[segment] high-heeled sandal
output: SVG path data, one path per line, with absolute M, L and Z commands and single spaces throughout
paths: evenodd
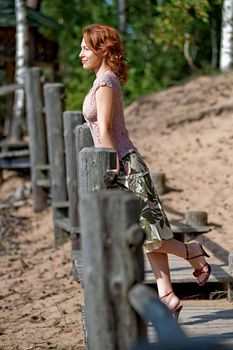
M 211 266 L 206 262 L 202 267 L 201 269 L 196 269 L 193 273 L 194 277 L 198 278 L 200 276 L 203 274 L 206 276 L 202 282 L 198 282 L 198 280 L 197 279 L 197 284 L 200 286 L 204 286 L 209 278 L 209 277 L 211 273 Z M 201 250 L 201 254 L 191 257 L 189 257 L 189 253 L 187 244 L 185 244 L 186 252 L 186 260 L 191 260 L 202 256 L 205 257 L 210 258 L 209 254 L 205 251 L 201 244 L 199 244 Z M 207 271 L 204 271 L 204 269 L 207 265 Z
M 167 303 L 164 299 L 164 302 L 163 299 L 171 295 L 175 295 L 176 294 L 172 291 L 170 292 L 165 295 L 161 297 L 160 296 L 160 301 L 161 301 L 166 305 L 173 315 L 173 316 L 176 320 L 177 322 L 179 317 L 180 312 L 183 307 L 184 306 L 179 303 L 181 303 L 179 299 L 177 305 L 176 304 L 173 308 L 169 308 L 169 300 L 171 300 L 171 299 L 170 297 Z

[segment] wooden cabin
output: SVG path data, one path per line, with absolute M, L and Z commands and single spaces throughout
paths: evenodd
M 53 77 L 58 68 L 57 63 L 57 58 L 58 46 L 57 42 L 46 38 L 41 34 L 40 30 L 41 26 L 46 27 L 56 26 L 56 23 L 50 18 L 40 13 L 40 0 L 30 0 L 26 1 L 26 7 L 29 30 L 29 66 L 37 66 L 49 68 L 50 73 Z M 1 82 L 0 85 L 9 84 L 13 83 L 15 78 L 15 60 L 16 38 L 15 1 L 13 0 L 0 0 L 0 70 L 2 70 L 4 78 Z M 7 95 L 7 115 L 11 114 L 13 103 L 13 93 Z

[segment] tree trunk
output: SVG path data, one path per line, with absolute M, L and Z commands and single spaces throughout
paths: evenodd
M 211 65 L 212 69 L 214 69 L 217 67 L 218 55 L 218 51 L 217 34 L 217 21 L 214 12 L 212 12 L 211 17 L 211 44 L 212 48 Z
M 25 71 L 28 66 L 29 58 L 29 46 L 28 48 L 29 41 L 28 28 L 26 16 L 26 9 L 24 0 L 15 0 L 16 26 L 16 58 L 15 81 L 18 84 L 24 84 L 24 75 Z M 22 134 L 22 124 L 24 119 L 25 105 L 25 93 L 23 87 L 15 91 L 13 111 L 13 114 L 11 123 L 9 139 L 13 141 L 20 141 Z
M 117 1 L 118 5 L 118 27 L 119 31 L 123 37 L 126 31 L 127 25 L 127 13 L 126 4 L 126 0 L 119 0 Z
M 223 2 L 222 19 L 222 33 L 221 40 L 220 61 L 220 70 L 223 71 L 229 71 L 232 69 L 233 59 L 233 0 L 224 0 Z

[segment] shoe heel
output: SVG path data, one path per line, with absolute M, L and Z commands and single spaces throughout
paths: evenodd
M 202 252 L 204 256 L 210 258 L 210 256 L 205 250 L 202 246 L 203 245 L 200 245 Z
M 178 322 L 179 315 L 183 307 L 183 305 L 180 306 L 175 310 L 172 312 L 174 319 Z

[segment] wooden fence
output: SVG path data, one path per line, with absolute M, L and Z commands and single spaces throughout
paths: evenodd
M 82 114 L 78 111 L 65 111 L 64 98 L 64 88 L 62 84 L 55 83 L 43 84 L 41 69 L 31 67 L 27 72 L 26 80 L 27 112 L 29 135 L 30 160 L 34 206 L 36 211 L 44 210 L 50 198 L 53 210 L 55 246 L 61 244 L 70 234 L 74 261 L 83 279 L 85 298 L 85 319 L 87 330 L 89 350 L 134 349 L 152 348 L 147 339 L 147 326 L 150 321 L 157 333 L 158 342 L 153 348 L 175 349 L 179 348 L 192 349 L 197 346 L 194 340 L 187 338 L 164 304 L 160 302 L 153 291 L 143 284 L 144 279 L 143 256 L 142 247 L 144 235 L 138 225 L 138 217 L 139 209 L 138 200 L 133 194 L 117 190 L 106 190 L 104 176 L 107 171 L 115 167 L 116 154 L 112 149 L 94 149 L 89 128 L 83 124 Z M 202 339 L 199 346 L 207 345 L 209 349 L 214 349 L 214 345 Z
M 204 338 L 197 340 L 186 336 L 164 304 L 160 302 L 153 290 L 144 284 L 144 260 L 142 246 L 144 239 L 144 232 L 139 228 L 138 221 L 140 211 L 138 198 L 134 194 L 117 190 L 104 190 L 106 186 L 103 180 L 105 174 L 115 162 L 114 152 L 106 149 L 83 148 L 79 155 L 78 175 L 79 181 L 79 206 L 82 243 L 82 265 L 84 284 L 85 306 L 85 321 L 87 329 L 88 350 L 95 350 L 106 349 L 110 350 L 117 349 L 152 349 L 152 345 L 148 341 L 148 336 L 147 332 L 149 323 L 157 334 L 157 342 L 153 345 L 153 349 L 195 349 L 199 347 L 203 349 L 217 349 L 219 345 L 211 343 L 209 339 Z M 226 347 L 221 345 L 222 350 Z

